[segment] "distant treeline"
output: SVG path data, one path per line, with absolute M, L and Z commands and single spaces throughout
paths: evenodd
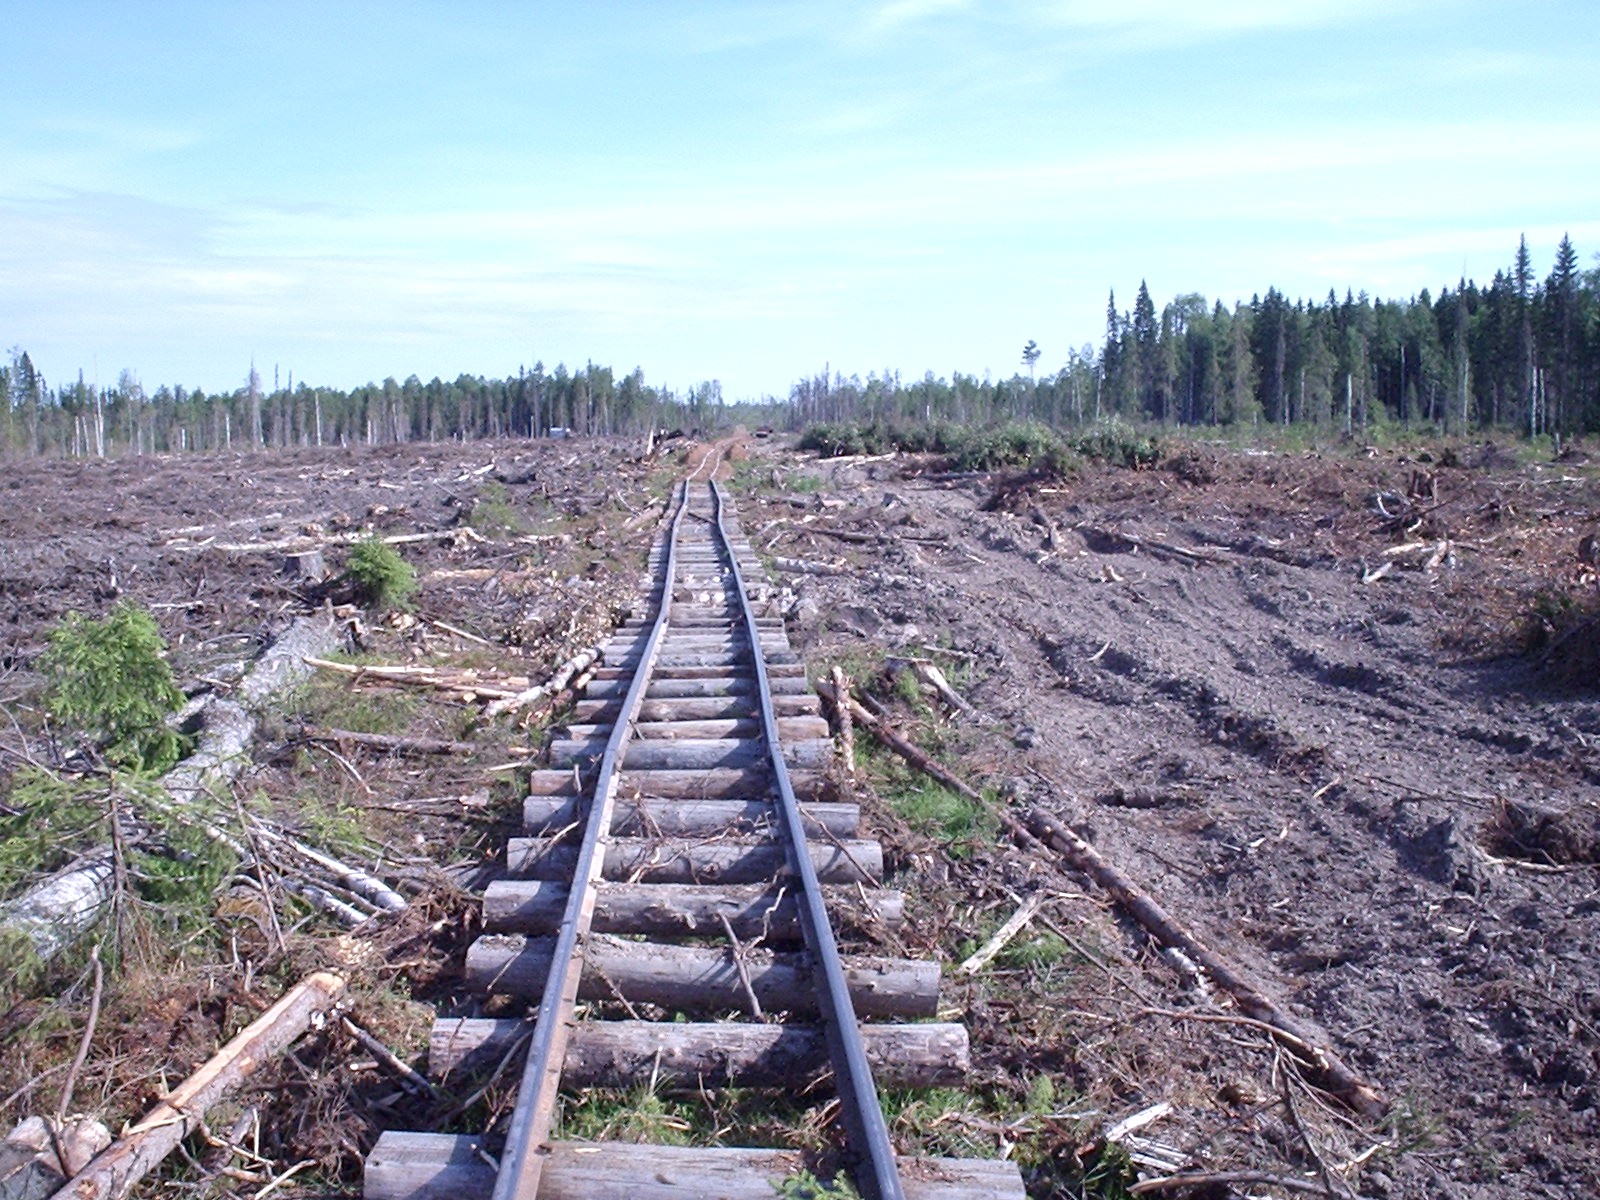
M 698 428 L 725 419 L 719 382 L 708 380 L 681 393 L 648 384 L 639 368 L 617 381 L 611 368 L 588 364 L 578 372 L 559 365 L 548 374 L 541 363 L 503 380 L 461 375 L 452 382 L 390 379 L 348 390 L 289 383 L 266 388 L 253 365 L 239 389 L 213 393 L 166 384 L 149 393 L 131 371 L 124 370 L 113 388 L 86 384 L 81 372 L 73 383 L 51 385 L 35 368 L 26 352 L 17 348 L 0 367 L 0 453 L 90 456 L 199 450 L 276 448 L 543 435 L 557 427 L 579 434 L 643 434 L 650 430 L 684 426 Z
M 1179 295 L 1159 312 L 1142 282 L 1130 314 L 1110 299 L 1104 343 L 1072 349 L 1059 372 L 1032 375 L 1041 349 L 1031 341 L 1020 350 L 1027 373 L 996 381 L 962 374 L 903 383 L 898 372 L 847 378 L 825 372 L 791 387 L 788 423 L 797 429 L 817 422 L 900 420 L 988 424 L 1006 420 L 1036 420 L 1061 427 L 1110 417 L 1180 424 L 1303 424 L 1352 431 L 1387 422 L 1426 423 L 1448 433 L 1490 428 L 1567 435 L 1600 430 L 1600 270 L 1581 271 L 1570 238 L 1563 238 L 1551 273 L 1537 282 L 1524 237 L 1511 264 L 1484 289 L 1471 281 L 1399 302 L 1330 292 L 1324 302 L 1290 301 L 1275 288 L 1231 309 L 1196 294 Z
M 520 370 L 515 377 L 387 380 L 347 390 L 290 382 L 266 389 L 253 365 L 239 388 L 215 393 L 164 385 L 150 393 L 129 370 L 111 387 L 46 381 L 21 348 L 0 365 L 0 454 L 94 455 L 534 436 L 562 427 L 580 435 L 635 434 L 677 426 L 704 432 L 718 426 L 890 420 L 981 425 L 1028 419 L 1060 427 L 1112 418 L 1195 425 L 1298 424 L 1351 431 L 1391 422 L 1430 425 L 1446 433 L 1493 428 L 1562 436 L 1600 430 L 1600 270 L 1581 271 L 1570 238 L 1563 238 L 1549 276 L 1538 282 L 1523 238 L 1512 261 L 1486 288 L 1470 281 L 1398 302 L 1330 291 L 1324 302 L 1291 301 L 1275 288 L 1231 309 L 1193 293 L 1178 296 L 1159 311 L 1142 282 L 1130 313 L 1109 300 L 1104 342 L 1070 349 L 1060 370 L 1035 374 L 1042 349 L 1030 340 L 1021 350 L 1026 371 L 998 381 L 965 374 L 903 382 L 898 371 L 849 377 L 825 372 L 792 385 L 788 400 L 724 405 L 719 382 L 702 382 L 682 393 L 647 383 L 639 368 L 618 380 L 609 366 Z

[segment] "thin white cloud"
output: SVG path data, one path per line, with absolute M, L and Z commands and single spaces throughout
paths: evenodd
M 1144 30 L 1158 34 L 1201 33 L 1222 34 L 1263 30 L 1312 28 L 1350 22 L 1380 11 L 1393 13 L 1400 4 L 1393 0 L 1209 0 L 1058 0 L 1031 10 L 1050 23 L 1072 27 L 1106 30 Z
M 971 0 L 889 0 L 875 7 L 866 21 L 865 28 L 869 34 L 880 35 L 897 31 L 904 27 L 971 8 Z

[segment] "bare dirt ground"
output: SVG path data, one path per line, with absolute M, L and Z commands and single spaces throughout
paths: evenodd
M 1582 462 L 1525 467 L 1481 445 L 1468 459 L 1244 455 L 1199 447 L 1150 472 L 1095 468 L 1067 484 L 1014 488 L 986 476 L 944 480 L 903 461 L 788 465 L 824 482 L 796 507 L 754 506 L 746 526 L 780 520 L 759 543 L 786 557 L 849 561 L 849 574 L 806 576 L 798 586 L 805 653 L 828 658 L 865 642 L 966 667 L 968 699 L 1000 724 L 954 737 L 950 750 L 968 774 L 1053 810 L 1301 1018 L 1390 1099 L 1390 1119 L 1373 1129 L 1325 1120 L 1323 1157 L 1362 1165 L 1343 1174 L 1363 1195 L 1591 1195 L 1598 1182 L 1596 1089 L 1600 1084 L 1600 852 L 1600 705 L 1593 624 L 1535 657 L 1486 657 L 1526 635 L 1525 613 L 1596 589 L 1591 540 L 1600 519 L 1600 485 Z M 1065 1035 L 1086 1093 L 1121 1090 L 1127 1103 L 1173 1101 L 1168 1136 L 1212 1165 L 1284 1160 L 1312 1169 L 1308 1143 L 1273 1113 L 1271 1072 L 1216 1034 L 1130 1020 L 1127 1001 L 1097 1014 L 1120 1044 L 1097 1050 L 1094 1025 Z
M 1073 948 L 1067 956 L 1014 957 L 947 984 L 947 1006 L 972 1024 L 980 1106 L 897 1116 L 897 1134 L 958 1153 L 999 1153 L 1027 1141 L 1034 1195 L 1120 1195 L 1097 1171 L 1093 1130 L 1160 1100 L 1174 1109 L 1145 1132 L 1199 1171 L 1259 1171 L 1341 1196 L 1590 1196 L 1598 1183 L 1596 1091 L 1600 1086 L 1600 718 L 1594 626 L 1552 638 L 1539 624 L 1594 593 L 1600 481 L 1584 461 L 1533 464 L 1481 445 L 1428 454 L 1256 454 L 1197 446 L 1146 472 L 1095 466 L 1060 484 L 940 474 L 938 464 L 911 458 L 834 462 L 757 446 L 735 471 L 743 524 L 760 552 L 839 568 L 837 575 L 787 571 L 794 641 L 817 669 L 840 661 L 878 690 L 902 725 L 1004 804 L 1053 810 L 1335 1049 L 1388 1099 L 1387 1117 L 1364 1122 L 1304 1089 L 1261 1031 L 1223 1021 L 1231 1010 L 1157 952 L 1086 880 L 989 836 L 955 845 L 880 802 L 875 817 L 916 906 L 904 941 L 957 957 L 995 928 L 1028 889 L 1052 890 L 1041 919 Z M 673 456 L 641 462 L 636 445 L 503 443 L 264 455 L 8 465 L 0 485 L 0 700 L 32 736 L 31 669 L 50 624 L 71 607 L 97 612 L 124 595 L 153 608 L 182 684 L 209 688 L 309 602 L 339 597 L 283 577 L 279 543 L 359 532 L 441 535 L 403 546 L 423 579 L 414 620 L 367 629 L 364 648 L 386 660 L 487 665 L 538 677 L 609 625 L 630 599 Z M 170 1004 L 112 1015 L 102 1087 L 128 1114 L 153 1087 L 137 1073 L 188 1070 L 226 1026 L 229 1004 L 260 1011 L 235 958 Z M 448 897 L 377 938 L 377 957 L 415 976 L 414 997 L 447 995 L 471 922 Z M 330 1178 L 355 1179 L 361 1144 L 387 1119 L 369 1074 L 336 1097 L 319 1091 L 313 1130 L 283 1153 L 322 1157 Z M 424 768 L 357 757 L 347 802 L 393 813 L 481 786 L 484 767 Z M 878 677 L 886 655 L 937 661 L 985 719 L 938 711 Z M 445 863 L 483 861 L 493 850 L 488 828 L 399 817 L 416 850 Z M 54 1109 L 37 1050 L 0 1051 L 1 1119 Z M 285 795 L 301 785 L 280 729 L 249 785 Z M 71 1058 L 82 986 L 50 1034 L 49 1055 Z M 468 737 L 470 722 L 428 709 L 429 732 Z M 880 757 L 866 764 L 866 787 L 888 791 L 898 770 Z M 368 1022 L 401 1045 L 416 1014 Z M 0 771 L 13 768 L 29 740 L 0 737 Z M 35 1000 L 0 1030 L 39 1024 Z M 330 954 L 325 943 L 291 958 L 302 968 Z M 501 728 L 488 741 L 502 752 L 524 732 Z M 1285 1195 L 1273 1185 L 1239 1183 L 1244 1194 Z

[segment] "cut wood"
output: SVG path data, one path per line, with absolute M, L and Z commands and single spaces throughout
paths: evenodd
M 321 549 L 313 549 L 286 554 L 282 574 L 301 583 L 316 583 L 326 578 L 327 570 Z
M 745 993 L 732 957 L 724 948 L 630 942 L 606 935 L 594 935 L 587 950 L 579 996 L 588 999 L 613 999 L 620 995 L 633 1003 L 653 1003 L 685 1012 L 744 1008 Z M 858 1016 L 909 1019 L 936 1015 L 940 967 L 935 962 L 905 959 L 846 957 L 843 964 Z M 537 998 L 549 971 L 554 939 L 511 936 L 479 937 L 467 951 L 465 976 L 470 986 L 493 993 Z M 811 969 L 805 954 L 747 951 L 746 966 L 754 989 L 765 1010 L 813 1013 L 817 1004 Z
M 79 1175 L 55 1194 L 54 1200 L 114 1200 L 127 1195 L 134 1185 L 190 1134 L 201 1128 L 207 1111 L 265 1062 L 284 1052 L 321 1015 L 334 1006 L 346 988 L 342 976 L 319 971 L 302 980 L 138 1121 L 127 1129 L 116 1143 L 95 1157 Z
M 1003 810 L 997 814 L 1005 828 L 1031 841 L 1035 836 L 1105 887 L 1125 910 L 1166 946 L 1176 947 L 1206 971 L 1217 984 L 1232 995 L 1244 1013 L 1287 1035 L 1281 1040 L 1326 1089 L 1365 1116 L 1380 1117 L 1387 1107 L 1377 1091 L 1282 1011 L 1252 983 L 1161 909 L 1154 901 L 1103 860 L 1089 844 L 1049 814 L 1035 809 L 1025 825 Z M 849 695 L 839 696 L 824 682 L 817 688 L 831 703 L 848 705 L 855 721 L 864 726 L 904 759 L 967 798 L 985 804 L 981 794 L 870 713 Z
M 663 937 L 715 934 L 726 920 L 740 937 L 759 940 L 770 946 L 792 945 L 800 940 L 798 909 L 793 890 L 774 884 L 612 884 L 599 884 L 592 926 L 596 932 Z M 557 931 L 569 893 L 566 881 L 499 880 L 489 883 L 483 898 L 483 920 L 488 931 L 551 934 Z M 904 920 L 904 896 L 898 891 L 873 888 L 862 894 L 854 888 L 831 894 L 852 920 L 894 928 Z
M 407 900 L 382 881 L 364 870 L 352 866 L 313 848 L 290 836 L 268 827 L 256 829 L 257 835 L 287 848 L 333 875 L 338 882 L 381 909 L 388 911 L 401 911 L 407 907 Z
M 667 838 L 612 837 L 608 843 L 603 878 L 658 883 L 706 883 L 747 884 L 772 879 L 786 868 L 786 850 L 779 841 L 726 838 L 714 840 Z M 839 839 L 832 843 L 808 841 L 807 848 L 821 883 L 876 883 L 882 876 L 882 851 L 878 841 Z M 508 840 L 507 871 L 521 877 L 542 880 L 569 879 L 578 859 L 578 846 L 554 839 L 518 837 Z
M 680 836 L 724 833 L 738 835 L 771 828 L 774 817 L 772 802 L 764 799 L 734 800 L 690 799 L 672 801 L 629 799 L 616 801 L 611 833 L 628 836 L 653 835 Z M 571 828 L 579 821 L 584 807 L 577 797 L 528 796 L 523 802 L 523 825 L 526 833 L 550 835 Z M 809 836 L 854 837 L 859 823 L 859 804 L 831 802 L 803 804 L 801 816 Z
M 799 1089 L 829 1068 L 822 1030 L 813 1025 L 618 1021 L 586 1021 L 575 1026 L 563 1070 L 563 1084 L 572 1087 L 631 1087 L 649 1077 L 664 1087 L 734 1086 Z M 896 1088 L 958 1087 L 965 1081 L 970 1057 L 966 1027 L 947 1023 L 865 1024 L 861 1026 L 863 1042 L 876 1084 Z M 530 1021 L 454 1018 L 435 1021 L 428 1056 L 430 1068 L 443 1076 L 453 1073 L 480 1075 L 495 1070 L 515 1044 L 532 1030 Z
M 757 767 L 770 761 L 766 743 L 758 738 L 692 738 L 660 739 L 636 738 L 629 743 L 623 755 L 622 770 L 628 772 L 672 769 L 681 770 Z M 597 737 L 577 739 L 555 739 L 549 747 L 549 762 L 559 768 L 582 762 L 598 762 L 606 749 L 607 739 Z M 783 743 L 782 750 L 786 765 L 799 770 L 816 770 L 827 766 L 833 755 L 832 743 L 824 738 Z
M 46 1200 L 112 1141 L 109 1130 L 98 1120 L 80 1118 L 54 1126 L 42 1116 L 33 1116 L 21 1122 L 0 1143 L 0 1200 Z
M 767 768 L 761 767 L 699 770 L 664 770 L 628 771 L 619 783 L 619 797 L 674 799 L 741 799 L 769 794 L 770 786 Z M 593 776 L 593 770 L 584 765 L 563 769 L 531 771 L 529 775 L 529 794 L 543 796 L 576 796 Z M 791 782 L 798 797 L 803 800 L 820 796 L 825 789 L 823 778 L 817 772 L 791 772 Z
M 539 1189 L 540 1200 L 683 1200 L 687 1197 L 715 1197 L 719 1200 L 771 1200 L 785 1193 L 785 1181 L 799 1176 L 804 1164 L 801 1154 L 791 1151 L 670 1146 L 626 1143 L 556 1142 L 550 1145 Z M 388 1132 L 383 1133 L 367 1159 L 363 1200 L 489 1200 L 498 1172 L 475 1136 Z M 907 1200 L 1025 1200 L 1021 1176 L 1016 1164 L 996 1159 L 901 1158 L 900 1171 Z
M 969 975 L 975 975 L 1023 930 L 1032 919 L 1044 902 L 1046 895 L 1042 892 L 1034 892 L 1022 904 L 981 948 L 959 965 L 958 969 Z
M 591 646 L 584 649 L 561 665 L 548 681 L 536 686 L 527 686 L 511 695 L 496 700 L 490 704 L 485 715 L 492 717 L 507 712 L 524 709 L 545 698 L 557 695 L 567 689 L 575 679 L 601 660 L 603 653 L 601 646 Z

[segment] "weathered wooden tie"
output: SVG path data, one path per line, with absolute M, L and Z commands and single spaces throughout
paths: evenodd
M 524 835 L 508 841 L 505 877 L 488 885 L 483 898 L 484 933 L 467 952 L 466 980 L 481 993 L 525 999 L 525 1018 L 441 1017 L 433 1031 L 428 1062 L 436 1075 L 480 1079 L 530 1058 L 506 1146 L 466 1136 L 385 1132 L 367 1160 L 366 1200 L 532 1200 L 582 1196 L 640 1200 L 701 1196 L 769 1200 L 809 1163 L 786 1151 L 549 1141 L 550 1084 L 584 1088 L 769 1088 L 792 1094 L 839 1091 L 852 1154 L 873 1129 L 859 1120 L 863 1074 L 902 1088 L 960 1086 L 971 1058 L 964 1027 L 935 1021 L 941 970 L 935 962 L 866 955 L 839 956 L 830 988 L 818 990 L 833 937 L 813 939 L 819 917 L 868 939 L 902 923 L 905 898 L 880 886 L 884 859 L 878 842 L 858 837 L 859 809 L 835 799 L 827 778 L 833 755 L 829 731 L 756 558 L 715 495 L 686 490 L 675 549 L 664 536 L 651 551 L 646 591 L 667 613 L 631 618 L 619 626 L 548 751 L 549 766 L 532 772 L 523 809 Z M 894 1163 L 878 1116 L 882 1144 L 855 1176 L 867 1200 L 1022 1200 L 1021 1177 L 1012 1163 L 925 1157 Z M 564 977 L 556 946 L 575 946 L 575 993 L 590 1013 L 541 1024 Z M 579 844 L 596 811 L 606 820 L 584 845 Z M 581 868 L 596 882 L 582 888 L 572 882 Z

